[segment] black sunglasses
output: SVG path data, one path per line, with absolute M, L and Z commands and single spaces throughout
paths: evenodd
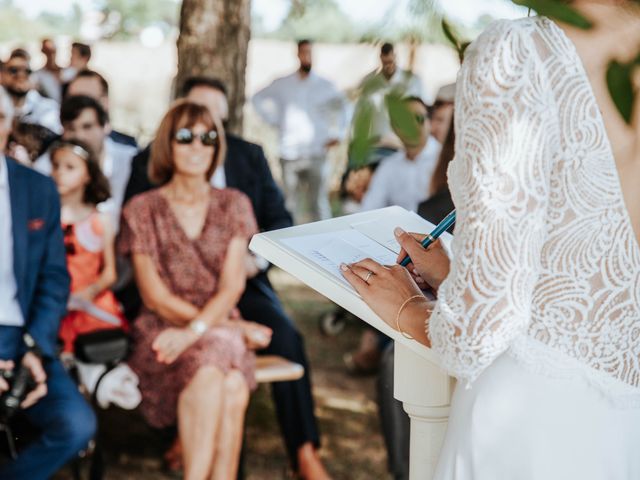
M 17 76 L 19 73 L 23 73 L 27 75 L 28 76 L 32 74 L 32 70 L 30 68 L 24 67 L 8 67 L 7 70 L 9 74 L 13 76 Z
M 218 131 L 213 130 L 197 135 L 194 134 L 193 131 L 187 128 L 180 128 L 175 134 L 174 138 L 175 138 L 176 143 L 183 145 L 192 144 L 196 136 L 200 138 L 201 143 L 205 146 L 217 146 L 218 142 Z

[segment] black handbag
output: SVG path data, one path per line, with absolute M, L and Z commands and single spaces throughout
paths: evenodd
M 127 334 L 121 329 L 107 329 L 78 335 L 75 340 L 74 345 L 75 355 L 77 359 L 85 363 L 104 364 L 116 364 L 125 359 L 129 351 L 130 343 Z

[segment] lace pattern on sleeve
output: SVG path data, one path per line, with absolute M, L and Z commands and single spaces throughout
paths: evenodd
M 539 84 L 532 83 L 530 77 L 535 71 L 536 58 L 523 32 L 511 22 L 498 22 L 488 29 L 469 49 L 458 79 L 456 106 L 456 156 L 448 171 L 450 187 L 457 210 L 457 225 L 452 246 L 453 258 L 450 274 L 439 290 L 439 300 L 429 322 L 433 347 L 442 358 L 443 366 L 455 376 L 472 381 L 499 355 L 507 349 L 514 338 L 524 332 L 530 320 L 533 290 L 540 270 L 540 254 L 545 236 L 549 176 L 548 153 L 542 146 L 547 143 L 549 99 Z

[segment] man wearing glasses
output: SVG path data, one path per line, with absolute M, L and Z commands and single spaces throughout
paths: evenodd
M 10 95 L 15 112 L 16 119 L 23 123 L 40 125 L 46 128 L 59 135 L 63 131 L 58 116 L 59 106 L 56 101 L 42 96 L 34 88 L 31 76 L 30 57 L 24 49 L 14 49 L 2 68 L 2 85 Z

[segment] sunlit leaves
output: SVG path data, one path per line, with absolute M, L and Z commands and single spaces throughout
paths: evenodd
M 513 3 L 521 6 L 528 7 L 536 11 L 539 15 L 546 16 L 582 29 L 590 29 L 593 25 L 592 21 L 570 6 L 568 2 L 559 0 L 512 0 Z
M 634 61 L 629 63 L 621 63 L 614 60 L 609 63 L 606 76 L 607 84 L 610 95 L 618 110 L 627 123 L 631 123 L 634 103 L 635 103 L 635 93 L 633 85 L 633 76 L 634 70 L 640 63 L 640 57 Z
M 470 42 L 465 41 L 461 41 L 458 37 L 454 32 L 450 24 L 443 17 L 442 22 L 442 28 L 445 36 L 449 41 L 458 53 L 459 60 L 462 63 L 464 57 L 464 53 Z

